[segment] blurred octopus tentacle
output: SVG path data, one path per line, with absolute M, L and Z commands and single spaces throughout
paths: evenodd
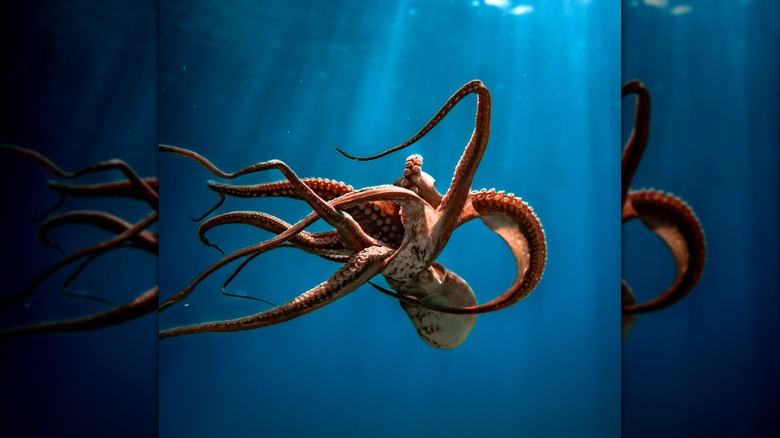
M 111 159 L 93 164 L 73 172 L 64 171 L 43 155 L 30 149 L 0 143 L 0 152 L 9 152 L 29 157 L 42 164 L 53 173 L 58 176 L 69 179 L 74 179 L 89 174 L 107 170 L 119 170 L 128 180 L 122 184 L 110 183 L 98 185 L 108 195 L 128 196 L 116 191 L 117 187 L 123 187 L 127 190 L 127 185 L 131 186 L 136 196 L 145 200 L 154 210 L 159 210 L 159 199 L 156 184 L 157 178 L 142 178 L 124 161 L 117 159 Z M 76 187 L 72 186 L 69 188 L 77 192 L 82 188 L 86 191 L 95 190 L 95 185 Z M 68 186 L 58 185 L 62 187 Z
M 99 302 L 112 307 L 117 307 L 116 303 L 110 300 L 97 295 L 93 295 L 88 293 L 80 293 L 72 292 L 68 289 L 70 285 L 90 263 L 103 254 L 104 253 L 96 252 L 87 256 L 63 283 L 59 291 L 65 296 L 90 300 L 97 302 Z
M 65 183 L 57 181 L 49 181 L 48 184 L 52 190 L 65 196 L 69 195 L 84 198 L 111 197 L 120 197 L 144 200 L 147 200 L 147 190 L 150 189 L 157 195 L 159 188 L 159 182 L 157 177 L 139 177 L 139 182 L 128 180 L 90 184 L 79 184 Z
M 454 348 L 465 340 L 476 320 L 476 314 L 502 309 L 524 298 L 540 281 L 546 260 L 545 236 L 538 218 L 527 204 L 513 195 L 494 191 L 471 192 L 470 186 L 488 143 L 490 127 L 490 93 L 480 81 L 471 81 L 456 92 L 420 131 L 404 143 L 372 157 L 359 158 L 336 149 L 347 157 L 360 160 L 375 159 L 415 143 L 440 122 L 458 102 L 470 94 L 477 94 L 477 113 L 474 131 L 457 165 L 448 191 L 443 196 L 435 190 L 433 178 L 421 171 L 422 158 L 414 155 L 407 160 L 404 175 L 392 186 L 379 186 L 353 191 L 328 180 L 302 180 L 283 162 L 276 160 L 252 165 L 232 173 L 225 173 L 199 154 L 171 146 L 161 145 L 161 150 L 180 154 L 195 160 L 217 175 L 230 178 L 272 168 L 282 171 L 288 180 L 251 186 L 239 186 L 209 181 L 209 187 L 220 195 L 222 201 L 226 196 L 245 197 L 281 196 L 305 200 L 315 210 L 294 226 L 264 213 L 236 212 L 217 216 L 202 225 L 199 232 L 204 243 L 213 246 L 203 235 L 208 229 L 229 223 L 242 223 L 260 227 L 278 234 L 274 238 L 236 251 L 205 270 L 188 286 L 165 303 L 161 310 L 183 299 L 207 276 L 222 266 L 242 257 L 248 257 L 222 286 L 226 286 L 248 262 L 263 252 L 285 245 L 292 245 L 326 258 L 335 259 L 332 251 L 338 251 L 338 257 L 350 257 L 341 270 L 327 281 L 288 303 L 257 315 L 230 321 L 207 323 L 165 331 L 160 337 L 207 331 L 230 331 L 265 326 L 288 320 L 320 307 L 366 283 L 398 299 L 422 338 L 431 345 L 440 348 Z M 518 275 L 513 285 L 499 297 L 479 306 L 474 293 L 465 281 L 435 261 L 456 227 L 477 217 L 506 241 L 516 258 Z M 335 228 L 335 232 L 320 233 L 317 238 L 326 238 L 328 248 L 303 230 L 320 217 Z M 375 274 L 382 274 L 394 292 L 369 282 Z M 404 232 L 399 241 L 391 239 L 393 229 Z M 354 272 L 347 282 L 339 277 Z
M 636 321 L 637 317 L 637 313 L 623 313 L 621 327 L 621 339 L 624 341 L 630 333 Z M 623 280 L 621 280 L 621 300 L 623 307 L 635 305 L 636 303 L 635 297 L 629 285 Z
M 153 211 L 133 225 L 113 214 L 94 210 L 71 211 L 48 218 L 39 225 L 38 237 L 44 245 L 55 248 L 64 254 L 63 249 L 48 239 L 48 234 L 52 229 L 66 225 L 82 224 L 104 229 L 116 236 L 69 254 L 40 273 L 24 288 L 0 302 L 0 311 L 5 311 L 29 297 L 39 285 L 59 269 L 80 259 L 84 259 L 69 276 L 61 288 L 63 294 L 102 302 L 113 306 L 110 300 L 87 294 L 75 294 L 66 290 L 69 286 L 91 262 L 101 255 L 121 247 L 137 248 L 151 254 L 157 254 L 158 244 L 157 234 L 146 229 L 157 221 L 159 203 L 157 178 L 142 178 L 124 161 L 116 159 L 102 161 L 73 172 L 67 172 L 43 155 L 33 150 L 12 145 L 0 144 L 0 152 L 31 158 L 59 177 L 73 179 L 88 174 L 114 170 L 120 171 L 126 179 L 117 181 L 80 185 L 49 181 L 49 188 L 60 196 L 59 201 L 40 218 L 47 217 L 62 205 L 68 196 L 89 198 L 100 197 L 131 198 L 143 200 L 152 207 Z M 2 332 L 2 337 L 53 331 L 85 330 L 122 322 L 152 311 L 156 307 L 157 291 L 156 286 L 125 304 L 95 315 L 68 320 L 34 324 L 29 326 L 8 329 Z
M 662 239 L 670 250 L 675 260 L 676 270 L 676 278 L 667 289 L 655 298 L 641 304 L 624 305 L 623 310 L 627 313 L 643 313 L 662 309 L 676 303 L 690 293 L 701 278 L 706 260 L 705 238 L 701 224 L 689 205 L 673 195 L 653 190 L 629 191 L 629 198 L 636 216 L 625 217 L 623 222 L 639 217 L 644 225 Z
M 133 225 L 113 214 L 99 211 L 87 210 L 78 210 L 60 214 L 52 217 L 40 224 L 38 231 L 39 239 L 46 245 L 54 248 L 64 253 L 62 249 L 48 238 L 48 232 L 57 227 L 73 224 L 85 224 L 94 226 L 115 234 L 125 231 Z M 157 237 L 156 233 L 143 229 L 136 234 L 129 237 L 129 241 L 133 246 L 137 246 L 149 253 L 154 254 L 158 253 Z
M 621 193 L 621 203 L 625 205 L 629 189 L 634 175 L 644 153 L 649 137 L 650 109 L 651 102 L 649 92 L 639 80 L 632 80 L 622 86 L 622 97 L 624 98 L 630 94 L 636 94 L 636 102 L 634 120 L 634 127 L 624 148 L 621 161 L 621 176 L 622 180 Z
M 60 246 L 50 241 L 48 237 L 48 232 L 57 227 L 72 224 L 86 224 L 95 226 L 115 234 L 121 233 L 132 227 L 133 225 L 112 214 L 99 211 L 84 210 L 68 212 L 49 218 L 40 225 L 38 231 L 39 238 L 45 245 L 56 249 L 64 255 L 67 255 Z M 125 246 L 132 248 L 137 248 L 151 254 L 158 254 L 157 234 L 144 229 L 131 236 L 124 242 L 109 249 L 97 251 L 87 255 L 85 260 L 72 272 L 61 288 L 61 292 L 67 296 L 92 300 L 112 306 L 117 306 L 114 302 L 98 296 L 85 293 L 70 293 L 67 288 L 92 261 L 109 251 Z
M 650 94 L 644 85 L 639 80 L 632 80 L 622 87 L 622 97 L 632 94 L 636 94 L 636 103 L 634 127 L 624 148 L 622 160 L 622 223 L 639 218 L 644 225 L 663 240 L 674 257 L 677 271 L 675 280 L 669 287 L 655 298 L 638 305 L 627 282 L 622 281 L 623 311 L 623 334 L 624 340 L 634 323 L 635 314 L 659 310 L 675 303 L 691 292 L 700 279 L 706 262 L 706 244 L 702 225 L 689 205 L 673 195 L 654 190 L 629 190 L 632 180 L 646 147 L 649 137 L 650 105 Z
M 158 295 L 158 287 L 155 286 L 124 304 L 116 307 L 90 316 L 57 321 L 53 321 L 7 329 L 0 332 L 0 339 L 20 336 L 51 332 L 64 332 L 88 330 L 105 327 L 122 323 L 142 316 L 154 311 L 157 307 Z
M 143 184 L 139 186 L 134 182 L 129 180 L 92 184 L 74 184 L 64 183 L 57 181 L 49 181 L 48 185 L 50 189 L 59 195 L 58 201 L 44 213 L 38 217 L 32 218 L 36 221 L 41 220 L 51 214 L 62 206 L 66 201 L 68 196 L 83 198 L 114 197 L 124 197 L 134 199 L 146 200 L 146 190 L 149 188 L 158 193 L 158 179 L 155 177 L 140 178 Z
M 99 253 L 101 254 L 118 247 L 128 240 L 139 233 L 157 220 L 158 213 L 155 211 L 148 215 L 143 219 L 112 238 L 74 252 L 50 266 L 33 279 L 25 288 L 13 295 L 0 302 L 0 311 L 6 310 L 19 303 L 31 295 L 38 286 L 51 275 L 62 267 L 67 265 L 83 257 Z

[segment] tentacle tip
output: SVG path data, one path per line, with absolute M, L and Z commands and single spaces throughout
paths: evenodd
M 356 160 L 358 160 L 358 157 L 354 155 L 352 155 L 346 152 L 340 148 L 338 147 L 334 147 L 335 151 L 336 151 L 345 157 L 349 159 Z

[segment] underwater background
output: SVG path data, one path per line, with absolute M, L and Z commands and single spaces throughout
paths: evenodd
M 423 167 L 445 191 L 474 125 L 476 98 L 465 99 L 419 144 L 372 162 L 351 162 L 334 151 L 336 146 L 358 155 L 380 152 L 411 137 L 460 86 L 473 79 L 482 79 L 493 95 L 491 139 L 472 186 L 512 191 L 531 205 L 545 228 L 549 255 L 543 279 L 529 297 L 507 310 L 480 316 L 468 340 L 454 351 L 437 350 L 422 342 L 398 303 L 367 285 L 326 307 L 284 324 L 245 332 L 190 335 L 160 341 L 160 436 L 478 436 L 619 436 L 620 428 L 619 250 L 620 25 L 619 2 L 537 2 L 532 6 L 463 1 L 337 2 L 212 2 L 160 3 L 159 142 L 196 150 L 227 172 L 273 158 L 285 161 L 299 176 L 339 179 L 357 188 L 394 182 L 401 174 L 406 156 L 416 152 L 425 156 Z M 206 212 L 218 199 L 204 184 L 215 176 L 190 159 L 163 153 L 160 157 L 161 207 L 160 299 L 176 294 L 222 254 L 199 243 L 192 217 Z M 516 265 L 505 244 L 477 220 L 457 230 L 438 261 L 468 281 L 482 303 L 498 295 L 512 283 Z M 280 304 L 326 280 L 340 265 L 295 250 L 279 249 L 254 259 L 227 288 L 235 293 L 247 294 Z M 160 314 L 160 328 L 253 314 L 270 308 L 256 301 L 221 296 L 220 286 L 237 266 L 237 262 L 210 275 L 187 299 Z M 230 199 L 217 211 L 264 210 L 293 223 L 311 211 L 303 202 L 268 199 Z M 271 237 L 248 226 L 232 225 L 210 231 L 207 237 L 227 253 Z M 232 181 L 243 184 L 280 180 L 282 174 L 270 171 Z
M 409 138 L 466 82 L 480 78 L 493 94 L 491 139 L 472 186 L 510 191 L 532 205 L 546 231 L 548 258 L 544 276 L 530 296 L 507 310 L 481 315 L 468 340 L 454 351 L 436 350 L 423 342 L 396 301 L 366 285 L 323 309 L 276 326 L 244 332 L 190 335 L 156 342 L 157 329 L 242 316 L 269 309 L 258 301 L 222 296 L 219 288 L 239 264 L 217 270 L 186 300 L 161 313 L 100 330 L 0 340 L 0 436 L 540 436 L 776 436 L 778 401 L 778 4 L 771 0 L 569 0 L 301 1 L 59 1 L 3 2 L 0 9 L 4 42 L 0 72 L 0 142 L 39 150 L 67 171 L 118 156 L 143 176 L 161 176 L 160 260 L 134 250 L 118 250 L 92 261 L 70 288 L 122 303 L 159 281 L 162 300 L 179 291 L 222 255 L 198 241 L 195 221 L 218 201 L 205 182 L 219 179 L 188 158 L 157 152 L 157 142 L 196 150 L 227 172 L 270 159 L 282 159 L 302 177 L 320 176 L 360 187 L 389 183 L 400 177 L 407 155 L 422 153 L 425 169 L 444 192 L 474 126 L 475 97 L 468 97 L 417 145 L 374 161 L 353 162 L 333 151 L 336 146 L 359 156 L 380 152 Z M 674 263 L 665 246 L 636 221 L 620 227 L 620 153 L 633 121 L 633 98 L 620 99 L 621 83 L 640 78 L 652 93 L 651 139 L 632 185 L 671 191 L 691 205 L 705 228 L 708 255 L 702 281 L 687 298 L 666 310 L 640 316 L 625 343 L 620 340 L 620 276 L 624 276 L 644 301 L 671 283 Z M 39 241 L 35 219 L 58 201 L 45 182 L 55 177 L 30 159 L 0 153 L 1 206 L 0 299 L 19 290 L 63 255 Z M 482 303 L 502 293 L 515 277 L 515 263 L 505 244 L 477 220 L 458 228 L 438 261 L 468 281 Z M 281 249 L 254 259 L 228 286 L 229 291 L 281 303 L 326 280 L 340 265 L 295 250 Z M 107 309 L 104 304 L 62 296 L 60 289 L 76 264 L 47 280 L 22 304 L 0 314 L 0 329 L 35 322 L 86 315 Z M 304 202 L 274 199 L 230 199 L 214 214 L 238 210 L 267 211 L 293 223 L 311 211 Z M 70 198 L 57 212 L 98 208 L 135 221 L 149 212 L 145 203 Z M 233 224 L 209 232 L 208 237 L 227 252 L 270 238 L 268 233 Z M 68 253 L 105 238 L 106 234 L 84 226 L 59 229 L 51 238 Z M 283 179 L 279 172 L 265 172 L 232 182 L 257 183 Z M 79 182 L 106 181 L 102 173 Z
M 0 15 L 3 42 L 0 75 L 0 142 L 32 149 L 44 154 L 63 170 L 73 171 L 107 159 L 121 157 L 142 176 L 156 175 L 156 1 L 135 2 L 117 1 L 100 2 L 20 1 L 1 2 Z M 0 436 L 111 436 L 132 437 L 155 436 L 157 429 L 157 315 L 151 314 L 119 325 L 91 331 L 30 336 L 0 340 Z M 97 183 L 122 179 L 118 171 L 103 172 L 73 181 L 58 178 L 32 159 L 0 152 L 0 192 L 2 243 L 0 247 L 0 298 L 5 299 L 25 287 L 37 275 L 64 256 L 38 239 L 38 219 L 58 202 L 58 197 L 47 185 L 47 181 Z M 69 292 L 94 295 L 121 304 L 156 285 L 156 256 L 132 249 L 119 249 L 94 259 L 68 287 Z M 27 300 L 0 313 L 0 328 L 85 316 L 111 309 L 105 303 L 65 296 L 60 289 L 79 264 L 74 262 L 42 283 Z M 134 223 L 148 214 L 150 206 L 138 200 L 81 199 L 70 197 L 54 214 L 80 210 L 104 210 Z M 72 225 L 53 230 L 48 237 L 68 254 L 111 237 L 109 233 L 84 225 Z
M 697 214 L 704 229 L 707 246 L 707 262 L 700 282 L 689 296 L 667 309 L 640 316 L 623 346 L 623 432 L 626 437 L 755 436 L 776 436 L 780 430 L 779 415 L 778 311 L 778 160 L 780 115 L 778 93 L 778 1 L 673 1 L 625 1 L 623 9 L 623 81 L 640 78 L 650 91 L 652 100 L 649 143 L 631 186 L 636 189 L 654 187 L 677 195 L 689 204 Z M 642 303 L 657 294 L 673 281 L 674 261 L 662 242 L 636 221 L 624 225 L 624 276 Z M 633 124 L 633 97 L 624 99 L 624 141 Z

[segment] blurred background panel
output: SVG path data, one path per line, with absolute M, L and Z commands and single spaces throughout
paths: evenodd
M 778 415 L 778 344 L 778 246 L 778 104 L 778 2 L 769 0 L 712 1 L 623 1 L 623 80 L 641 79 L 653 96 L 649 142 L 631 187 L 661 189 L 681 197 L 694 209 L 704 228 L 707 246 L 707 262 L 700 283 L 685 299 L 666 309 L 639 317 L 623 348 L 623 429 L 625 437 L 756 436 L 777 436 L 780 430 Z M 668 286 L 673 278 L 674 262 L 662 242 L 636 222 L 624 226 L 624 275 L 642 303 Z M 623 114 L 624 142 L 633 125 L 633 98 L 625 98 Z
M 105 159 L 122 158 L 142 176 L 156 175 L 156 1 L 93 1 L 5 1 L 0 8 L 0 33 L 3 39 L 0 72 L 0 141 L 42 152 L 63 169 L 71 172 Z M 157 429 L 157 315 L 148 315 L 124 324 L 86 332 L 36 335 L 0 341 L 0 436 L 155 436 Z M 60 252 L 41 243 L 37 236 L 38 218 L 57 203 L 58 197 L 47 186 L 48 179 L 60 180 L 31 159 L 4 153 L 0 159 L 0 242 L 0 297 L 4 298 L 22 289 L 39 273 L 63 257 Z M 121 249 L 95 259 L 68 288 L 73 292 L 94 294 L 117 303 L 128 301 L 156 284 L 156 258 L 132 249 Z M 87 315 L 110 309 L 105 303 L 64 296 L 60 287 L 79 264 L 73 264 L 41 284 L 27 300 L 0 314 L 1 328 Z M 85 209 L 106 210 L 133 222 L 145 217 L 150 207 L 142 201 L 81 199 L 69 198 L 57 212 Z M 105 239 L 107 234 L 86 225 L 56 229 L 49 237 L 67 253 Z M 81 184 L 123 179 L 122 173 L 112 171 L 77 180 Z

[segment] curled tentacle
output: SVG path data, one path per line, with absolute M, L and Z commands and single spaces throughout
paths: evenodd
M 461 217 L 460 224 L 478 217 L 507 243 L 516 259 L 518 275 L 513 283 L 506 291 L 496 298 L 483 304 L 460 307 L 444 306 L 432 303 L 419 302 L 416 297 L 396 293 L 392 295 L 404 302 L 417 305 L 440 312 L 463 315 L 484 313 L 495 311 L 511 306 L 524 298 L 534 289 L 541 279 L 546 262 L 546 244 L 545 235 L 540 222 L 529 205 L 513 195 L 493 190 L 487 191 L 471 192 L 470 208 Z

